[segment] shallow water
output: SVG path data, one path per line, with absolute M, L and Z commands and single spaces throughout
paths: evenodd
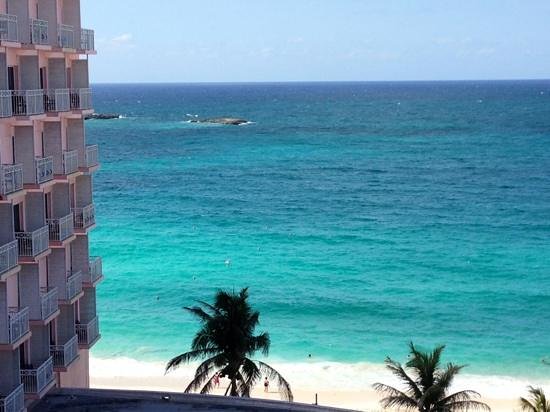
M 381 363 L 387 355 L 404 360 L 408 340 L 426 347 L 445 342 L 449 360 L 469 364 L 469 373 L 550 376 L 550 367 L 542 366 L 541 359 L 550 355 L 550 81 L 526 82 L 386 83 L 235 85 L 95 85 L 94 104 L 97 112 L 120 112 L 125 119 L 87 122 L 88 141 L 99 143 L 102 166 L 95 179 L 95 197 L 99 226 L 92 235 L 92 253 L 103 256 L 106 279 L 98 291 L 102 339 L 93 352 L 102 358 L 123 355 L 143 360 L 162 361 L 188 348 L 197 323 L 180 308 L 199 299 L 210 300 L 217 289 L 249 286 L 253 304 L 261 311 L 261 328 L 271 332 L 273 360 L 304 361 L 309 353 L 317 360 Z M 254 123 L 243 126 L 189 125 L 187 115 L 244 117 Z

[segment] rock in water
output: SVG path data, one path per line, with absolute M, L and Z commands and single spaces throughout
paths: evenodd
M 119 114 L 107 113 L 108 114 L 92 113 L 94 114 L 87 115 L 85 116 L 85 120 L 95 119 L 96 120 L 102 120 L 117 119 L 121 118 Z
M 213 124 L 232 125 L 240 125 L 248 123 L 248 121 L 244 119 L 227 117 L 221 117 L 223 118 L 218 118 L 196 119 L 191 119 L 190 122 L 193 123 L 209 123 Z

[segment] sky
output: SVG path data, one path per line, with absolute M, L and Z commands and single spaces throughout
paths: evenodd
M 235 82 L 314 81 L 447 80 L 490 79 L 550 79 L 550 0 L 253 0 L 81 0 L 83 27 L 95 29 L 97 56 L 91 56 L 90 72 L 93 82 Z

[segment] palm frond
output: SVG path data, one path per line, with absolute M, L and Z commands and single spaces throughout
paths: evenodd
M 395 361 L 388 357 L 385 362 L 388 369 L 395 375 L 402 380 L 406 384 L 414 398 L 418 400 L 422 397 L 422 393 L 417 384 L 405 371 L 400 363 Z
M 445 404 L 460 401 L 466 401 L 474 399 L 478 399 L 482 397 L 478 392 L 471 390 L 464 390 L 452 394 L 445 397 L 439 400 L 438 405 L 444 406 Z
M 437 384 L 446 390 L 450 388 L 455 377 L 466 365 L 456 365 L 449 362 L 446 367 L 439 375 L 437 379 Z
M 184 307 L 183 309 L 189 312 L 199 318 L 201 321 L 206 322 L 210 321 L 212 318 L 212 316 L 206 312 L 200 307 L 196 306 L 192 307 Z
M 250 396 L 250 392 L 253 387 L 261 378 L 261 373 L 259 369 L 254 362 L 249 359 L 245 359 L 241 367 L 241 374 L 242 380 L 239 385 L 238 389 L 241 394 L 241 396 L 248 397 Z
M 265 375 L 271 380 L 275 380 L 276 382 L 282 399 L 292 402 L 293 400 L 293 394 L 290 385 L 284 378 L 281 374 L 269 365 L 261 361 L 257 361 L 260 371 Z
M 185 390 L 185 393 L 193 392 L 197 390 L 206 381 L 210 379 L 212 374 L 216 369 L 217 372 L 216 358 L 222 355 L 218 355 L 215 357 L 207 359 L 200 364 L 197 368 L 193 380 L 190 382 Z
M 520 399 L 520 407 L 522 411 L 529 412 L 539 412 L 535 406 L 528 400 L 522 397 Z
M 252 337 L 250 345 L 249 353 L 253 354 L 257 351 L 261 351 L 261 353 L 265 356 L 269 355 L 270 343 L 270 335 L 266 332 L 264 332 L 259 335 Z
M 444 410 L 452 412 L 458 411 L 456 412 L 475 410 L 487 411 L 488 412 L 491 410 L 489 406 L 483 402 L 477 401 L 470 400 L 466 401 L 459 401 L 447 403 Z
M 165 374 L 176 369 L 181 366 L 181 364 L 189 363 L 191 361 L 199 359 L 209 355 L 213 354 L 213 350 L 203 349 L 198 349 L 200 350 L 195 350 L 184 353 L 177 356 L 171 359 L 167 364 L 165 370 Z
M 385 408 L 391 408 L 395 407 L 404 409 L 409 410 L 413 410 L 418 408 L 418 404 L 416 400 L 405 393 L 397 389 L 385 384 L 380 383 L 376 383 L 372 386 L 375 391 L 385 394 L 386 396 L 380 400 L 381 405 Z

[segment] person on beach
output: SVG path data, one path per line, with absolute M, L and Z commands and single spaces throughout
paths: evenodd
M 265 377 L 264 384 L 264 392 L 266 392 L 266 394 L 269 390 L 269 381 L 267 377 Z
M 217 373 L 216 374 L 214 377 L 214 386 L 217 388 L 219 388 L 220 384 L 220 375 L 221 374 Z

